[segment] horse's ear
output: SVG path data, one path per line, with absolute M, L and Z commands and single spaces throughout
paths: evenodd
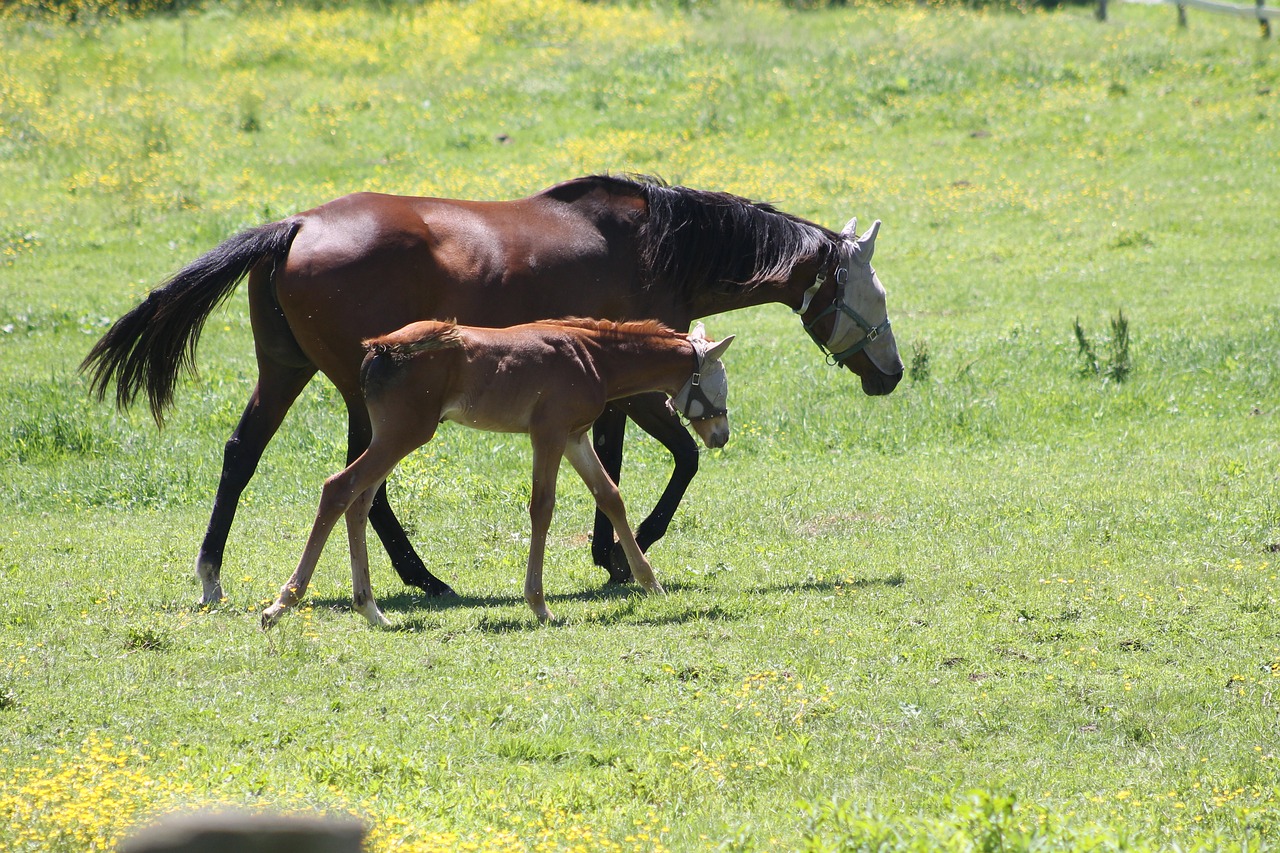
M 857 217 L 853 217 L 844 227 L 841 232 L 841 236 L 847 238 L 852 238 L 856 236 Z
M 706 336 L 705 327 L 703 323 L 698 321 L 688 335 L 689 340 L 706 341 Z
M 736 336 L 730 335 L 725 338 L 715 343 L 705 352 L 705 357 L 707 361 L 719 360 L 732 342 Z
M 874 244 L 881 224 L 881 220 L 875 220 L 870 228 L 861 237 L 857 238 L 855 246 L 855 254 L 862 263 L 870 263 L 874 250 Z

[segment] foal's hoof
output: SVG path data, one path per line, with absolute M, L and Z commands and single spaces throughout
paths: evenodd
M 366 619 L 371 627 L 377 629 L 391 628 L 392 624 L 384 615 L 373 601 L 370 600 L 362 604 L 357 603 L 352 606 L 354 610 Z

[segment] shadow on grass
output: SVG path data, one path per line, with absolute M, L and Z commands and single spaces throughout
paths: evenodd
M 737 608 L 720 604 L 680 603 L 681 592 L 713 592 L 710 586 L 672 582 L 665 585 L 668 596 L 653 601 L 662 603 L 661 609 L 649 608 L 637 613 L 640 603 L 649 599 L 636 584 L 605 584 L 598 588 L 548 596 L 548 604 L 575 602 L 608 604 L 604 609 L 576 613 L 544 627 L 530 613 L 513 616 L 495 616 L 482 612 L 474 627 L 449 633 L 448 639 L 454 634 L 472 631 L 494 635 L 574 625 L 618 625 L 659 626 L 685 624 L 698 621 L 727 622 L 740 620 L 744 614 Z M 403 633 L 420 633 L 445 627 L 431 615 L 461 609 L 486 611 L 491 608 L 521 607 L 524 603 L 522 595 L 458 595 L 436 598 L 405 591 L 380 598 L 377 602 L 384 613 L 402 615 L 391 631 Z M 829 594 L 841 589 L 896 588 L 907 583 L 901 573 L 879 578 L 808 579 L 803 581 L 751 588 L 743 592 L 758 596 L 816 593 Z M 309 599 L 313 607 L 350 611 L 351 603 L 348 598 L 321 597 Z
M 902 574 L 897 573 L 885 577 L 872 578 L 809 579 L 795 583 L 776 584 L 754 590 L 758 594 L 802 593 L 807 592 L 830 593 L 840 589 L 862 589 L 893 588 L 905 585 L 906 580 Z

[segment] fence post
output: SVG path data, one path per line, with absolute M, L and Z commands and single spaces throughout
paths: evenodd
M 1176 4 L 1177 14 L 1177 23 L 1179 28 L 1185 29 L 1188 25 L 1185 6 L 1181 4 Z
M 1098 0 L 1098 4 L 1095 10 L 1095 17 L 1100 22 L 1105 22 L 1107 19 L 1107 0 Z
M 1268 18 L 1264 16 L 1263 11 L 1266 0 L 1256 0 L 1256 7 L 1258 11 L 1258 18 L 1262 39 L 1269 39 L 1271 36 L 1271 31 L 1270 22 Z

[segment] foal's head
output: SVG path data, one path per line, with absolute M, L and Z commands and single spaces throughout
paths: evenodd
M 670 403 L 675 410 L 689 419 L 691 426 L 708 448 L 719 448 L 727 444 L 730 435 L 727 404 L 728 386 L 726 369 L 721 358 L 735 337 L 731 335 L 718 342 L 708 341 L 703 324 L 698 323 L 688 337 L 696 352 L 698 365 L 695 371 Z

